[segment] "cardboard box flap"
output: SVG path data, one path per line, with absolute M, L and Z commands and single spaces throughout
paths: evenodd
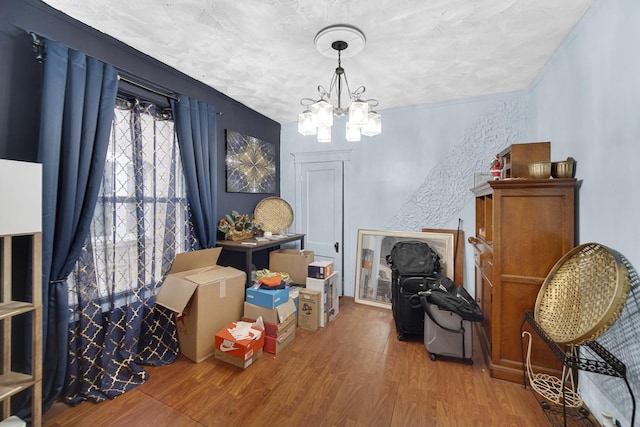
M 241 275 L 245 275 L 245 273 L 241 271 L 231 267 L 217 267 L 209 269 L 194 274 L 185 276 L 185 278 L 199 285 L 215 282 L 222 280 L 236 277 Z
M 288 301 L 275 308 L 277 309 L 279 321 L 281 323 L 288 319 L 287 318 L 295 313 L 296 309 L 293 299 L 289 299 Z
M 199 268 L 216 265 L 222 249 L 221 247 L 181 253 L 177 254 L 173 262 L 169 275 Z
M 192 296 L 198 286 L 197 283 L 187 280 L 182 280 L 169 274 L 165 279 L 156 297 L 156 303 L 165 307 L 177 313 L 182 313 Z

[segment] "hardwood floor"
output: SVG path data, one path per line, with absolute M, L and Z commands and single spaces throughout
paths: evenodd
M 147 368 L 151 378 L 148 382 L 111 401 L 96 404 L 85 402 L 73 408 L 58 403 L 45 414 L 45 427 L 77 426 L 186 426 L 358 426 L 452 426 L 502 426 L 535 427 L 549 425 L 532 392 L 518 385 L 489 377 L 477 344 L 474 339 L 474 366 L 441 360 L 431 361 L 422 341 L 397 341 L 391 311 L 353 303 L 353 298 L 343 297 L 340 301 L 340 312 L 333 322 L 315 332 L 297 329 L 295 340 L 277 356 L 265 353 L 245 371 L 212 358 L 196 364 L 181 356 L 171 366 Z

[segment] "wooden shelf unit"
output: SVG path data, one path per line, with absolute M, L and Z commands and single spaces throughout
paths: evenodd
M 522 359 L 519 328 L 524 316 L 525 311 L 534 309 L 537 294 L 549 271 L 562 256 L 574 247 L 574 210 L 576 179 L 519 179 L 490 181 L 472 189 L 476 199 L 476 234 L 467 240 L 473 245 L 475 266 L 475 297 L 485 317 L 484 322 L 474 323 L 478 333 L 483 354 L 489 363 L 491 377 L 522 383 Z M 532 355 L 535 370 L 558 376 L 562 366 L 541 339 L 534 339 Z
M 31 425 L 39 427 L 42 423 L 42 312 L 42 269 L 41 265 L 42 239 L 41 232 L 36 233 L 11 235 L 0 235 L 0 321 L 2 325 L 2 353 L 0 377 L 0 399 L 2 403 L 2 412 L 0 419 L 7 418 L 11 413 L 11 397 L 28 389 L 32 391 L 31 402 L 32 416 Z M 23 235 L 30 239 L 32 268 L 31 277 L 27 278 L 31 286 L 31 301 L 17 301 L 13 299 L 12 291 L 13 281 L 13 239 Z M 32 343 L 30 373 L 12 371 L 12 320 L 19 316 L 31 316 L 31 326 L 30 337 Z

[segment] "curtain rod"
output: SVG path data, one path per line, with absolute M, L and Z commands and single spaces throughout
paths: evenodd
M 149 87 L 118 74 L 118 80 L 122 81 L 126 83 L 137 87 L 144 90 L 167 98 L 172 99 L 177 102 L 179 102 L 179 98 L 173 95 L 165 93 L 155 89 Z

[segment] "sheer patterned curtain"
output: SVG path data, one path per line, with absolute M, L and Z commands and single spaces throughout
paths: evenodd
M 174 362 L 178 351 L 173 313 L 154 305 L 155 294 L 177 253 L 195 248 L 197 244 L 193 237 L 178 146 L 170 113 L 157 110 L 153 105 L 137 102 L 119 101 L 116 107 L 102 184 L 91 227 L 91 231 L 69 283 L 69 300 L 70 314 L 68 374 L 64 394 L 65 402 L 74 404 L 86 399 L 97 402 L 114 397 L 146 381 L 147 375 L 141 364 L 159 365 Z

